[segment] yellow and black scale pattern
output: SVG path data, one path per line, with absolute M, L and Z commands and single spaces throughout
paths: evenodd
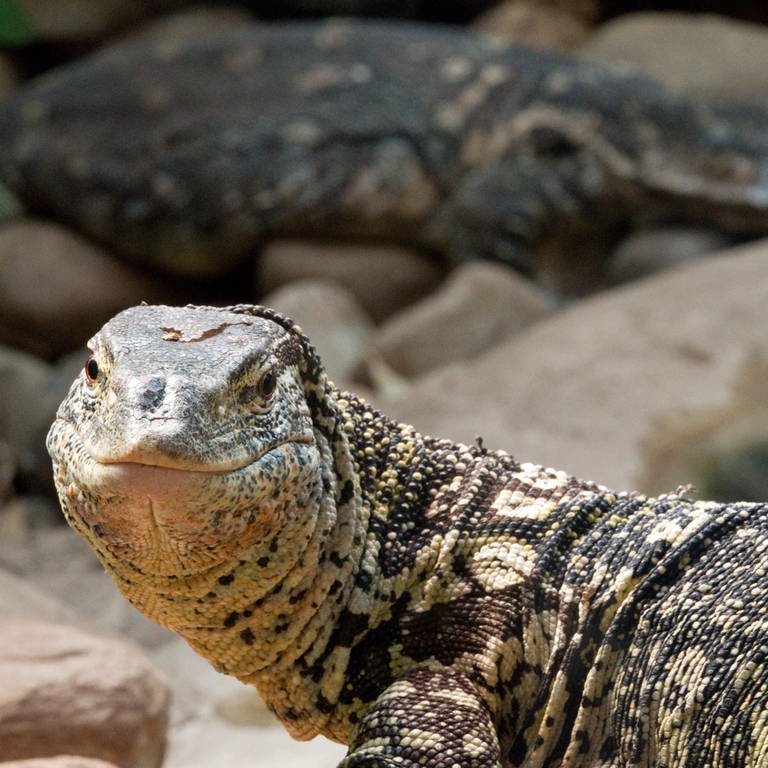
M 393 422 L 361 400 L 333 388 L 307 339 L 293 322 L 263 307 L 240 306 L 226 309 L 137 307 L 114 318 L 93 340 L 94 360 L 73 386 L 48 437 L 60 496 L 69 523 L 85 537 L 128 598 L 149 616 L 178 632 L 218 668 L 256 686 L 293 736 L 309 739 L 319 732 L 351 746 L 341 768 L 505 768 L 754 767 L 768 765 L 767 505 L 693 502 L 675 494 L 652 499 L 607 489 L 494 451 L 421 436 L 411 427 Z M 126 490 L 108 471 L 134 461 L 164 481 L 146 491 Z M 228 442 L 233 426 L 253 461 L 244 468 Z M 152 432 L 147 413 L 175 426 L 172 438 Z M 124 445 L 139 423 L 144 431 L 128 454 Z M 140 530 L 141 511 L 151 509 L 152 525 Z

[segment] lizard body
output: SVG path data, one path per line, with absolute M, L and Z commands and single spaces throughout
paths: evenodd
M 571 768 L 762 766 L 768 761 L 768 604 L 763 600 L 768 542 L 768 505 L 695 503 L 674 494 L 654 499 L 607 489 L 551 469 L 516 462 L 509 454 L 424 436 L 332 386 L 308 340 L 291 321 L 265 308 L 241 306 L 226 309 L 141 306 L 127 310 L 109 322 L 91 341 L 92 355 L 61 407 L 47 439 L 62 507 L 71 526 L 87 540 L 123 592 L 142 612 L 177 632 L 217 668 L 255 686 L 292 735 L 305 740 L 319 733 L 351 746 L 341 768 L 567 766 Z
M 715 111 L 673 92 L 652 79 L 553 54 L 527 50 L 446 26 L 352 20 L 257 25 L 186 43 L 139 43 L 119 45 L 35 81 L 0 104 L 0 177 L 30 209 L 57 216 L 130 256 L 184 272 L 209 272 L 225 268 L 272 237 L 285 235 L 396 240 L 461 259 L 488 257 L 534 272 L 563 253 L 584 267 L 596 250 L 602 254 L 628 224 L 656 221 L 703 223 L 743 237 L 768 231 L 768 174 L 764 122 Z

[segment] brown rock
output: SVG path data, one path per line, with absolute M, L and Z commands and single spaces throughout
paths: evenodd
M 299 323 L 315 345 L 332 379 L 342 381 L 352 376 L 360 361 L 374 325 L 350 292 L 338 284 L 316 280 L 302 280 L 284 286 L 265 297 L 265 304 L 287 315 Z
M 0 440 L 9 446 L 16 455 L 27 446 L 32 438 L 36 437 L 48 422 L 56 406 L 47 391 L 51 367 L 32 356 L 14 349 L 0 345 Z
M 108 763 L 101 760 L 83 757 L 68 755 L 58 755 L 60 756 L 45 758 L 34 758 L 26 760 L 22 760 L 6 762 L 0 762 L 0 768 L 118 768 L 112 763 Z
M 568 8 L 547 5 L 533 0 L 504 0 L 474 19 L 473 25 L 477 30 L 505 40 L 516 42 L 536 48 L 562 50 L 570 50 L 584 43 L 590 31 L 590 26 Z
M 147 648 L 166 642 L 173 634 L 150 620 L 134 608 L 119 592 L 112 578 L 106 573 L 84 541 L 65 526 L 30 526 L 28 515 L 12 515 L 17 506 L 15 502 L 7 507 L 6 526 L 0 529 L 0 563 L 22 577 L 32 585 L 76 612 L 79 618 L 76 625 L 89 631 L 117 635 Z M 19 506 L 27 506 L 30 496 L 21 496 L 17 500 Z
M 0 618 L 4 620 L 10 618 L 24 619 L 51 622 L 73 623 L 77 621 L 77 615 L 74 610 L 39 590 L 28 582 L 0 568 Z
M 621 489 L 650 486 L 648 467 L 656 465 L 658 450 L 667 449 L 669 431 L 675 431 L 675 444 L 704 449 L 701 428 L 710 413 L 730 412 L 744 385 L 738 385 L 755 358 L 768 360 L 768 282 L 765 278 L 768 241 L 761 241 L 691 266 L 673 270 L 579 303 L 468 363 L 458 363 L 429 375 L 384 407 L 391 416 L 413 423 L 424 432 L 469 442 L 481 434 L 487 446 L 506 448 L 521 460 L 539 461 Z M 681 468 L 682 476 L 663 478 L 666 489 L 691 480 L 690 469 Z M 763 440 L 768 427 L 757 421 L 751 428 L 762 429 Z M 753 383 L 765 389 L 765 378 Z
M 112 258 L 100 249 L 62 227 L 52 223 L 34 220 L 25 220 L 0 227 L 0 341 L 47 358 L 57 357 L 81 344 L 111 316 L 121 309 L 144 300 L 172 300 L 173 296 L 165 283 L 153 280 Z
M 327 244 L 295 240 L 276 240 L 264 248 L 259 258 L 257 294 L 262 295 L 295 280 L 309 278 L 315 278 L 335 282 L 345 287 L 353 294 L 368 313 L 377 322 L 403 307 L 426 295 L 438 285 L 445 271 L 437 261 L 415 251 L 392 246 Z
M 4 682 L 0 694 L 0 739 L 4 757 L 13 760 L 71 754 L 97 758 L 132 768 L 160 768 L 164 751 L 169 695 L 165 682 L 144 657 L 123 642 L 91 636 L 66 626 L 19 620 L 5 620 L 0 625 L 0 676 Z
M 650 275 L 664 270 L 681 266 L 705 255 L 712 255 L 732 244 L 729 238 L 722 233 L 710 229 L 676 226 L 652 227 L 637 230 L 622 240 L 614 251 L 606 269 L 606 279 L 608 284 L 619 284 Z
M 402 310 L 387 320 L 372 340 L 371 350 L 402 376 L 414 377 L 451 362 L 473 357 L 546 316 L 554 310 L 554 300 L 517 272 L 502 265 L 485 262 L 470 262 L 456 268 L 437 291 L 421 301 Z
M 4 442 L 0 442 L 0 509 L 3 502 L 11 493 L 12 483 L 16 468 L 16 462 L 13 451 L 9 445 Z
M 245 9 L 230 5 L 201 4 L 152 20 L 139 29 L 126 35 L 123 40 L 134 42 L 141 40 L 145 42 L 166 44 L 171 49 L 178 45 L 216 33 L 238 28 L 252 22 L 252 17 Z
M 765 95 L 768 88 L 768 31 L 763 27 L 714 15 L 698 14 L 645 12 L 623 15 L 601 26 L 579 51 L 581 55 L 600 62 L 630 65 L 692 96 L 730 101 L 745 100 L 768 103 Z

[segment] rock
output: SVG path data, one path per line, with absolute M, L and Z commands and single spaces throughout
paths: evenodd
M 164 679 L 141 654 L 123 642 L 89 635 L 62 625 L 11 619 L 0 623 L 0 679 L 4 680 L 0 694 L 0 739 L 4 757 L 12 760 L 68 754 L 83 755 L 134 768 L 159 768 L 163 758 L 169 701 L 169 693 Z
M 174 293 L 165 281 L 153 279 L 115 260 L 103 251 L 57 224 L 31 219 L 7 224 L 0 228 L 0 340 L 47 358 L 57 357 L 80 345 L 110 317 L 122 308 L 144 301 L 173 300 Z
M 68 755 L 61 755 L 56 757 L 42 758 L 34 758 L 26 760 L 22 760 L 6 762 L 0 762 L 0 768 L 118 768 L 112 763 L 108 763 L 101 760 L 83 757 Z
M 3 620 L 11 618 L 24 619 L 45 622 L 57 622 L 69 624 L 75 624 L 78 620 L 77 614 L 73 609 L 38 589 L 27 581 L 18 577 L 7 571 L 0 569 L 0 616 Z
M 510 268 L 497 264 L 482 262 L 470 262 L 455 269 L 439 289 L 425 299 L 402 310 L 387 320 L 372 339 L 371 350 L 396 371 L 406 377 L 415 377 L 453 361 L 474 357 L 486 349 L 515 334 L 554 311 L 555 300 Z
M 768 104 L 768 31 L 763 27 L 714 15 L 698 14 L 645 12 L 621 16 L 601 26 L 579 51 L 581 55 L 602 63 L 630 65 L 694 97 L 730 101 L 746 100 Z
M 38 417 L 38 427 L 26 443 L 17 451 L 16 462 L 16 486 L 21 494 L 46 494 L 50 497 L 55 497 L 55 490 L 53 486 L 51 462 L 45 446 L 46 435 L 58 407 L 68 391 L 75 377 L 80 374 L 89 354 L 84 346 L 79 350 L 64 356 L 53 365 L 48 367 L 49 375 L 43 390 L 37 392 L 33 411 Z
M 730 238 L 720 232 L 710 229 L 687 227 L 669 226 L 638 229 L 622 240 L 614 251 L 606 267 L 606 282 L 613 285 L 626 282 L 671 268 L 680 266 L 704 255 L 711 255 L 733 244 Z
M 5 499 L 10 495 L 11 491 L 13 478 L 16 470 L 16 462 L 14 453 L 10 446 L 4 442 L 0 442 L 0 508 Z
M 51 370 L 48 365 L 26 353 L 0 345 L 0 440 L 10 447 L 17 457 L 28 445 L 32 439 L 39 435 L 48 423 L 55 406 L 47 390 Z
M 117 635 L 150 649 L 166 642 L 173 634 L 151 621 L 133 607 L 120 593 L 111 577 L 107 575 L 84 541 L 65 526 L 49 527 L 32 527 L 27 522 L 18 525 L 11 535 L 0 536 L 0 565 L 23 577 L 32 585 L 77 612 L 79 626 L 93 632 Z
M 336 768 L 346 752 L 346 748 L 321 737 L 310 742 L 298 742 L 292 739 L 281 726 L 250 728 L 228 723 L 218 718 L 204 720 L 193 720 L 179 726 L 171 735 L 167 758 L 162 768 L 231 768 L 236 765 L 251 768 L 272 768 L 283 765 L 293 768 Z
M 298 322 L 310 338 L 318 351 L 331 378 L 338 382 L 349 379 L 353 374 L 361 359 L 373 326 L 371 321 L 351 293 L 339 285 L 327 281 L 305 280 L 289 284 L 267 295 L 264 299 L 265 304 L 287 315 Z
M 590 31 L 590 26 L 568 8 L 553 6 L 532 0 L 504 0 L 476 18 L 473 23 L 475 29 L 502 39 L 520 43 L 535 48 L 562 50 L 570 50 L 584 43 Z
M 470 362 L 460 362 L 424 377 L 404 394 L 382 405 L 392 417 L 411 422 L 426 433 L 467 441 L 481 434 L 488 447 L 504 447 L 521 460 L 541 462 L 618 488 L 660 491 L 648 467 L 659 467 L 658 454 L 669 447 L 671 433 L 679 454 L 684 445 L 699 450 L 706 439 L 701 427 L 712 413 L 730 412 L 739 396 L 735 384 L 753 358 L 768 359 L 766 327 L 768 240 L 722 252 L 720 256 L 584 300 Z M 691 467 L 679 466 L 680 477 L 663 477 L 664 489 L 691 480 Z
M 336 282 L 349 290 L 377 323 L 392 313 L 430 293 L 440 283 L 445 271 L 436 260 L 409 249 L 392 246 L 365 244 L 356 245 L 330 244 L 296 240 L 276 240 L 265 247 L 259 257 L 257 290 L 259 294 L 267 293 L 297 279 L 314 278 Z
M 119 42 L 135 42 L 140 41 L 164 44 L 171 53 L 175 47 L 196 39 L 218 32 L 223 32 L 241 27 L 252 21 L 252 16 L 245 9 L 231 5 L 220 6 L 212 4 L 200 4 L 153 20 L 125 35 Z

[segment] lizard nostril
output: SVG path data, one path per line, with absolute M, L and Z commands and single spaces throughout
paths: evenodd
M 138 403 L 141 408 L 146 411 L 155 411 L 164 400 L 166 383 L 164 378 L 160 377 L 152 377 L 141 382 L 141 390 L 138 396 Z

